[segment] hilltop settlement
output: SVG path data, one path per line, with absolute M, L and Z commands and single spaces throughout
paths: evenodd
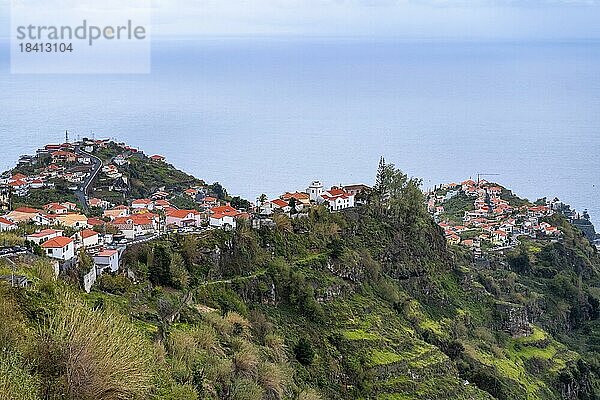
M 539 199 L 532 204 L 513 195 L 510 190 L 485 180 L 474 181 L 469 179 L 459 183 L 442 184 L 427 193 L 427 208 L 444 231 L 447 241 L 451 244 L 464 246 L 473 249 L 475 255 L 480 256 L 482 248 L 488 250 L 502 250 L 514 247 L 524 238 L 554 241 L 560 240 L 562 233 L 560 229 L 547 221 L 553 214 L 560 213 L 569 218 L 570 222 L 582 230 L 591 242 L 599 242 L 587 211 L 580 215 L 557 198 L 551 200 Z

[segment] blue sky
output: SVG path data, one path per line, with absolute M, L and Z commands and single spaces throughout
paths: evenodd
M 153 34 L 186 36 L 207 35 L 318 35 L 348 36 L 395 36 L 405 38 L 496 39 L 600 39 L 600 0 L 376 0 L 151 0 L 153 11 Z M 10 0 L 0 0 L 0 35 L 6 37 L 9 33 Z M 49 0 L 47 4 L 64 0 Z

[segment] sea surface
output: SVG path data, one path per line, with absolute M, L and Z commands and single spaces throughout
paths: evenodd
M 423 179 L 423 188 L 485 174 L 484 178 L 497 181 L 531 200 L 554 195 L 581 211 L 588 208 L 597 227 L 600 223 L 600 41 L 541 42 L 413 41 L 390 39 L 306 38 L 208 38 L 175 41 L 160 40 L 153 43 L 152 73 L 147 75 L 10 75 L 7 43 L 0 44 L 0 170 L 13 166 L 20 154 L 30 153 L 46 143 L 60 142 L 68 128 L 72 138 L 88 136 L 116 138 L 148 152 L 165 155 L 170 163 L 209 182 L 220 181 L 231 193 L 254 199 L 260 194 L 275 195 L 287 190 L 302 190 L 315 178 L 327 184 L 372 183 L 380 155 L 409 174 Z

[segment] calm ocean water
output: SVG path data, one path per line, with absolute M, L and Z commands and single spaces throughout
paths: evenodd
M 5 43 L 0 58 L 0 169 L 10 168 L 21 153 L 29 153 L 43 144 L 62 140 L 66 128 L 75 134 L 118 138 L 152 153 L 164 154 L 172 164 L 210 182 L 221 181 L 231 193 L 254 199 L 262 192 L 273 195 L 285 190 L 304 189 L 311 180 L 320 179 L 327 184 L 371 182 L 381 154 L 411 175 L 422 177 L 425 187 L 487 173 L 501 174 L 493 178 L 529 199 L 555 195 L 581 210 L 588 207 L 597 226 L 600 222 L 600 42 L 533 43 L 415 42 L 389 40 L 313 39 L 273 39 L 210 39 L 156 42 L 153 49 L 153 73 L 148 75 L 10 75 Z

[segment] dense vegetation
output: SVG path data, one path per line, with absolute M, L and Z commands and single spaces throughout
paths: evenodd
M 444 207 L 444 215 L 450 220 L 456 223 L 461 223 L 464 215 L 464 211 L 469 211 L 474 210 L 473 199 L 468 196 L 463 192 L 459 192 L 459 193 L 445 201 L 443 205 Z
M 447 248 L 443 234 L 424 209 L 420 185 L 391 166 L 382 164 L 366 205 L 334 215 L 319 207 L 304 217 L 275 216 L 276 228 L 253 230 L 242 222 L 234 232 L 212 231 L 202 236 L 171 236 L 127 250 L 124 262 L 129 275 L 103 275 L 92 294 L 83 295 L 71 284 L 50 279 L 40 263 L 19 267 L 35 281 L 28 290 L 0 286 L 0 314 L 4 323 L 0 328 L 0 392 L 11 398 L 119 399 L 124 398 L 188 399 L 205 398 L 244 399 L 592 399 L 600 397 L 599 253 L 559 215 L 551 221 L 565 232 L 563 242 L 525 241 L 509 254 L 490 256 L 486 267 L 474 266 L 470 253 L 458 248 Z
M 204 183 L 190 175 L 184 173 L 178 170 L 171 165 L 163 162 L 153 162 L 141 157 L 130 157 L 130 163 L 123 168 L 124 172 L 129 176 L 131 188 L 129 195 L 133 198 L 143 198 L 148 197 L 153 193 L 161 188 L 171 191 L 183 191 L 191 186 L 203 184 Z
M 13 209 L 21 207 L 32 207 L 41 209 L 45 205 L 52 202 L 64 203 L 65 202 L 71 202 L 77 204 L 79 203 L 72 190 L 68 188 L 67 182 L 58 180 L 54 180 L 55 187 L 35 189 L 31 191 L 25 196 L 12 196 L 12 203 Z

